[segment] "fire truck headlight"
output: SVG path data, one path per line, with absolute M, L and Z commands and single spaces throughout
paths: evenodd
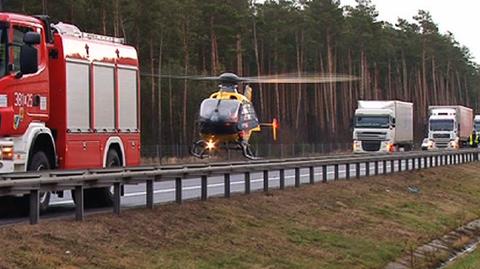
M 14 154 L 13 146 L 3 146 L 1 149 L 2 155 L 2 159 L 5 160 L 13 160 Z

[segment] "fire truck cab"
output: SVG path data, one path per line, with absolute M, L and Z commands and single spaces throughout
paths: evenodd
M 136 49 L 123 44 L 123 39 L 81 32 L 76 26 L 62 23 L 51 25 L 47 17 L 43 16 L 34 17 L 8 13 L 0 13 L 0 173 L 49 169 L 78 169 L 138 165 L 140 160 L 139 95 L 139 67 Z M 111 201 L 111 193 L 108 188 L 87 190 L 84 194 L 94 196 L 84 201 L 95 201 L 100 205 L 108 205 Z M 50 194 L 44 192 L 41 196 L 41 205 L 44 210 L 48 205 Z

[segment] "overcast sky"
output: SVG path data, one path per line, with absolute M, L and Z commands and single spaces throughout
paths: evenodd
M 480 32 L 479 28 L 480 16 L 480 0 L 371 0 L 376 7 L 379 13 L 379 20 L 383 20 L 395 24 L 399 17 L 413 21 L 412 17 L 417 14 L 418 10 L 422 9 L 430 12 L 434 21 L 438 24 L 439 28 L 442 33 L 449 31 L 453 33 L 457 41 L 469 48 L 477 63 L 480 63 Z M 340 0 L 343 5 L 350 5 L 355 6 L 355 0 Z

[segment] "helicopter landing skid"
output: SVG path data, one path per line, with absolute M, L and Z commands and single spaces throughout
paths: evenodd
M 193 143 L 191 148 L 190 149 L 190 154 L 195 157 L 198 158 L 202 159 L 210 156 L 209 155 L 207 152 L 208 151 L 206 147 L 207 145 L 206 141 L 202 140 L 200 140 Z
M 254 150 L 251 145 L 246 142 L 238 142 L 238 144 L 240 147 L 242 151 L 243 156 L 248 159 L 253 160 L 257 160 L 261 158 L 256 157 L 254 151 Z

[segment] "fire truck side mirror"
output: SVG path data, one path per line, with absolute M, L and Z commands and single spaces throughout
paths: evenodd
M 26 32 L 23 38 L 23 42 L 28 45 L 36 45 L 40 44 L 41 38 L 39 33 L 35 32 Z
M 20 72 L 16 74 L 17 79 L 24 75 L 36 73 L 38 70 L 38 53 L 37 49 L 33 45 L 40 44 L 41 38 L 40 34 L 36 32 L 26 32 L 23 38 L 24 45 L 22 45 L 20 55 Z
M 38 52 L 36 48 L 32 46 L 28 45 L 24 45 L 21 47 L 20 60 L 20 71 L 22 75 L 31 74 L 35 74 L 38 70 Z

